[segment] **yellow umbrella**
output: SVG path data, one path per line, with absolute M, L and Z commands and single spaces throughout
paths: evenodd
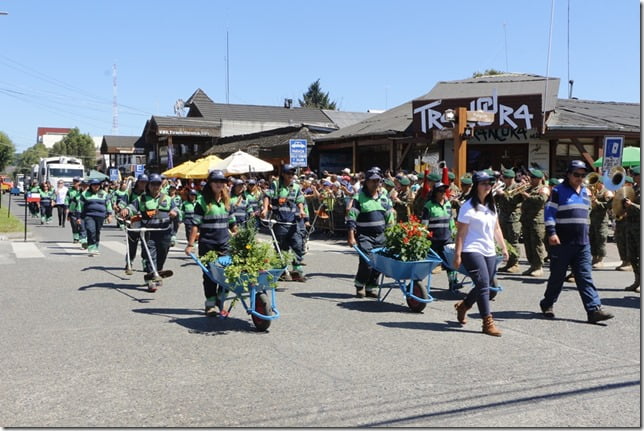
M 198 179 L 206 179 L 208 175 L 211 170 L 216 169 L 216 166 L 222 159 L 214 155 L 210 155 L 196 161 L 187 171 L 183 172 L 184 176 L 183 178 Z
M 189 170 L 196 164 L 192 161 L 187 161 L 170 169 L 162 173 L 164 176 L 171 178 L 187 178 L 183 175 Z

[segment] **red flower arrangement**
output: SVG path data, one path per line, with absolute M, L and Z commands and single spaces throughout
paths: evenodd
M 422 224 L 418 218 L 412 215 L 408 222 L 400 222 L 390 227 L 385 230 L 385 250 L 384 255 L 401 261 L 419 261 L 427 258 L 431 244 L 431 235 L 426 226 Z

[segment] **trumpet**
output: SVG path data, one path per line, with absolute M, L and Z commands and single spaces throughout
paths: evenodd
M 513 197 L 516 195 L 525 191 L 531 187 L 531 184 L 527 182 L 519 183 L 519 184 L 513 188 L 511 188 L 505 193 L 507 193 L 509 197 Z
M 491 190 L 492 195 L 495 195 L 501 192 L 504 192 L 506 187 L 505 183 L 500 181 L 497 181 Z

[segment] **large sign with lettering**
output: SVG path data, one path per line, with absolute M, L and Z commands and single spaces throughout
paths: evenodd
M 425 135 L 432 134 L 434 130 L 442 130 L 446 128 L 452 128 L 453 124 L 445 119 L 444 112 L 449 109 L 457 110 L 461 106 L 470 111 L 481 111 L 494 113 L 494 122 L 468 122 L 468 124 L 476 129 L 481 128 L 504 128 L 528 130 L 541 128 L 542 116 L 541 94 L 502 96 L 498 96 L 495 89 L 491 96 L 472 98 L 433 100 L 417 100 L 412 102 L 413 122 L 414 131 L 418 135 Z

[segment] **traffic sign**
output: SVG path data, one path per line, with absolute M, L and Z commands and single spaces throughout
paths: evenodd
M 135 177 L 138 178 L 138 176 L 144 174 L 145 169 L 145 165 L 141 164 L 136 164 L 135 167 Z
M 605 136 L 604 139 L 603 151 L 602 172 L 607 174 L 614 167 L 622 165 L 622 161 L 624 141 L 624 136 Z
M 109 175 L 110 181 L 118 181 L 119 179 L 119 173 L 118 169 L 114 168 L 110 168 L 109 171 Z
M 290 139 L 289 144 L 290 164 L 296 167 L 307 167 L 307 139 Z

